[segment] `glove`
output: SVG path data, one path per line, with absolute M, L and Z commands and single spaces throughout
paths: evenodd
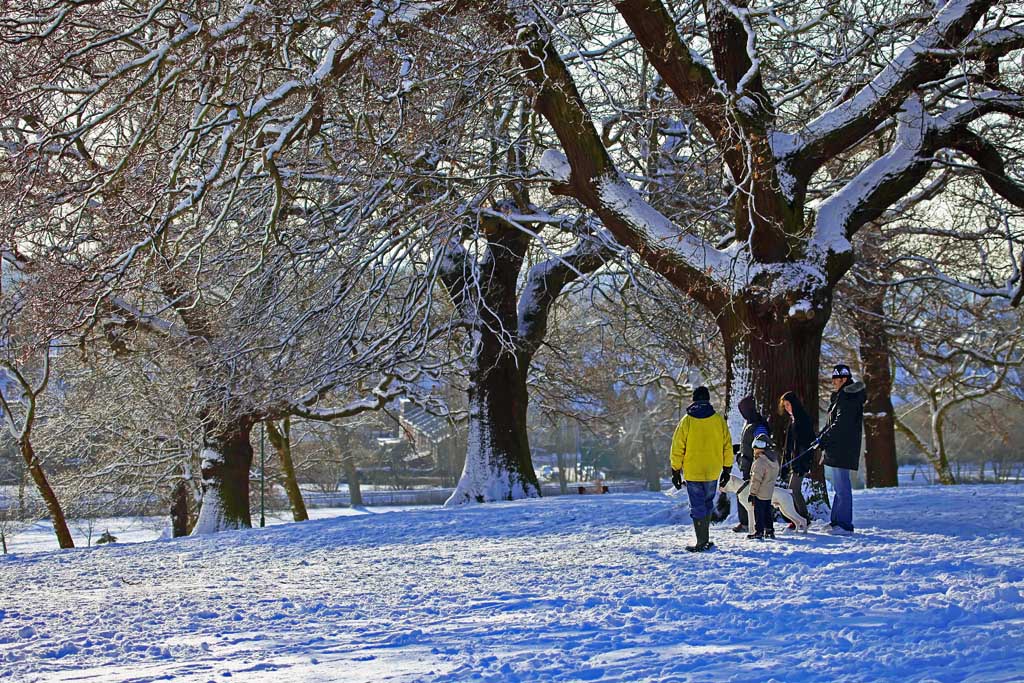
M 751 494 L 747 496 L 747 502 L 751 504 L 753 504 L 754 500 L 754 496 Z
M 672 476 L 671 480 L 674 487 L 678 490 L 682 488 L 682 471 L 677 469 L 672 469 Z
M 730 480 L 731 476 L 731 467 L 723 467 L 722 473 L 719 480 L 719 488 L 723 489 Z

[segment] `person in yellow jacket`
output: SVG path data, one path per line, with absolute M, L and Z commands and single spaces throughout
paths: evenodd
M 727 481 L 730 475 L 733 462 L 732 438 L 726 421 L 722 415 L 716 413 L 710 402 L 710 391 L 702 385 L 693 391 L 693 400 L 676 429 L 673 437 L 670 457 L 672 472 L 672 482 L 676 489 L 681 489 L 684 478 L 690 505 L 690 512 L 696 536 L 696 543 L 686 548 L 689 552 L 703 552 L 714 546 L 708 537 L 716 489 Z

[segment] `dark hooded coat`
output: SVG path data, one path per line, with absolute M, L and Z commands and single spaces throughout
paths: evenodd
M 831 394 L 827 422 L 819 437 L 820 446 L 824 452 L 824 461 L 829 467 L 852 470 L 858 470 L 862 445 L 863 423 L 863 407 L 866 400 L 866 386 L 860 381 L 849 381 L 838 391 Z

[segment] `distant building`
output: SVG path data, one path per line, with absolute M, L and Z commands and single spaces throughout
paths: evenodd
M 444 457 L 443 451 L 453 435 L 451 424 L 447 417 L 437 415 L 410 401 L 404 400 L 400 403 L 398 419 L 403 434 L 412 444 L 412 453 L 406 458 L 410 465 L 418 466 L 437 467 Z

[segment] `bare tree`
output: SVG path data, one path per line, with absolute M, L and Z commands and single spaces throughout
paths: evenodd
M 38 353 L 40 357 L 34 379 L 9 357 L 0 359 L 0 365 L 15 382 L 18 393 L 10 399 L 0 390 L 0 404 L 7 429 L 17 443 L 26 467 L 47 509 L 60 549 L 73 548 L 74 544 L 62 506 L 44 471 L 42 462 L 33 445 L 33 430 L 36 425 L 41 397 L 46 390 L 50 380 L 50 354 L 48 339 Z M 6 335 L 5 350 L 10 351 L 10 337 Z
M 941 287 L 929 287 L 912 292 L 910 296 L 927 298 L 924 305 L 904 307 L 919 311 L 919 325 L 908 329 L 895 348 L 896 365 L 906 379 L 908 404 L 896 417 L 895 426 L 931 463 L 939 483 L 950 484 L 955 483 L 947 447 L 946 430 L 951 411 L 962 405 L 983 400 L 1001 390 L 1008 377 L 1013 376 L 1024 361 L 1024 355 L 1020 351 L 1020 328 L 1015 312 L 1002 311 L 990 301 L 977 301 L 977 297 L 955 293 L 943 300 Z M 925 430 L 917 429 L 907 416 L 922 408 L 926 411 Z
M 911 13 L 900 4 L 877 8 L 878 15 L 778 4 L 760 8 L 714 0 L 668 9 L 660 0 L 621 0 L 601 13 L 602 4 L 530 3 L 472 3 L 499 40 L 514 44 L 523 81 L 535 93 L 533 104 L 557 136 L 559 146 L 546 152 L 541 164 L 555 194 L 570 196 L 595 213 L 620 243 L 636 251 L 649 266 L 706 307 L 716 319 L 725 347 L 729 402 L 734 411 L 739 397 L 752 392 L 763 405 L 790 388 L 809 399 L 816 397 L 820 347 L 837 283 L 854 262 L 852 239 L 866 225 L 928 178 L 942 149 L 967 157 L 1002 202 L 1021 203 L 1020 187 L 1002 162 L 1001 148 L 976 127 L 1000 116 L 1012 119 L 1024 115 L 1017 74 L 1002 58 L 1021 48 L 1024 36 L 1017 13 L 991 0 L 955 1 Z M 622 130 L 648 115 L 666 123 L 655 138 L 685 137 L 689 160 L 707 159 L 702 177 L 713 179 L 712 194 L 658 197 L 675 187 L 635 162 Z M 1008 273 L 1003 291 L 1017 301 L 1024 290 L 1014 261 L 1017 236 L 1010 236 L 998 270 Z M 658 86 L 640 94 L 615 78 L 635 71 L 615 64 L 648 64 L 657 74 L 632 82 Z M 700 209 L 667 212 L 668 200 Z M 663 109 L 636 108 L 637 102 L 652 102 Z M 995 63 L 999 78 L 984 77 Z M 733 411 L 730 422 L 738 434 L 738 415 Z

